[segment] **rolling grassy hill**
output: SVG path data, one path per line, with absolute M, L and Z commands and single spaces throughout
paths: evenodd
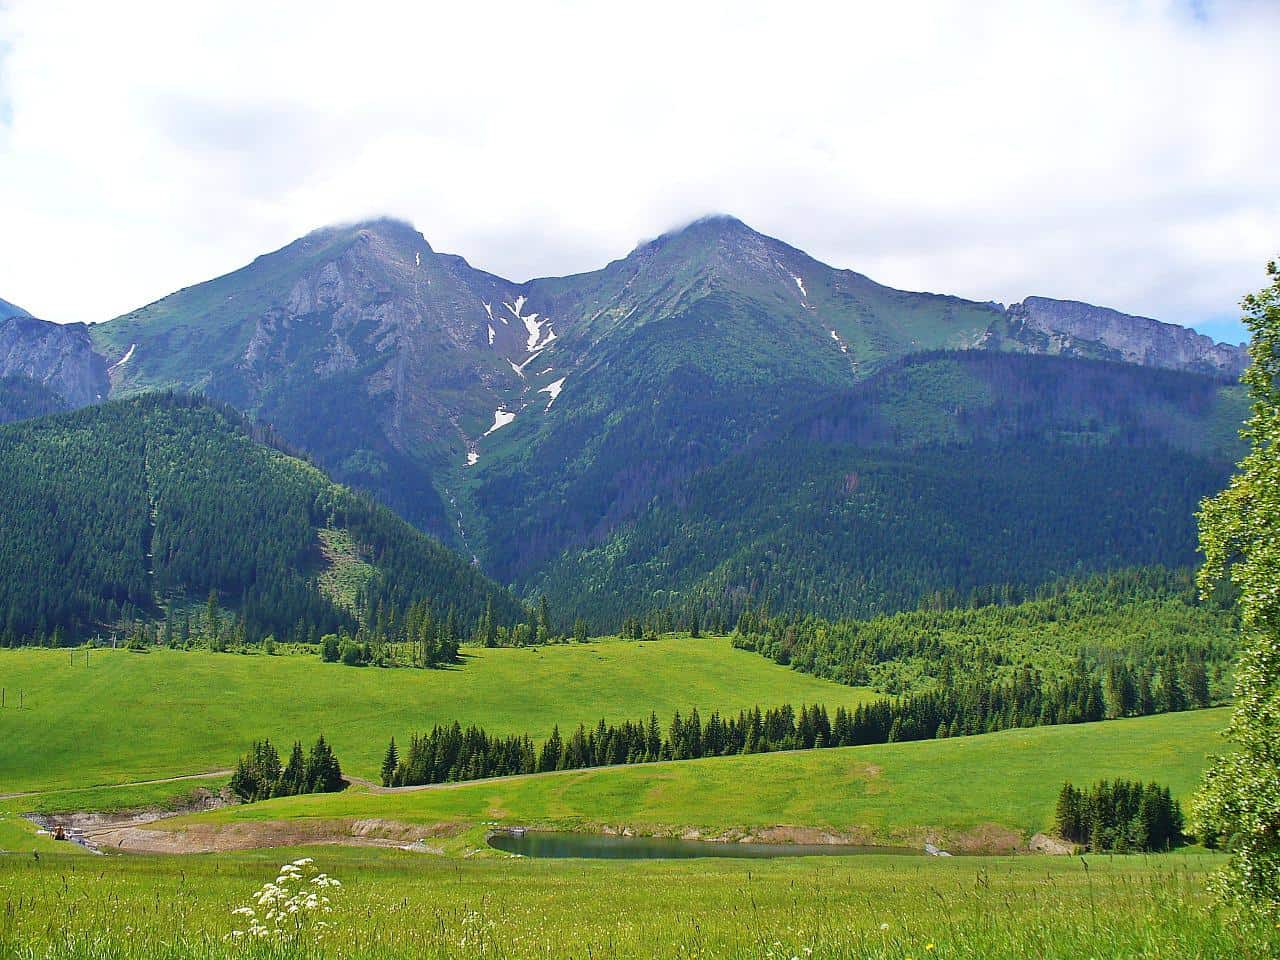
M 346 772 L 374 779 L 390 736 L 403 740 L 440 722 L 478 723 L 494 733 L 528 733 L 539 740 L 559 726 L 647 717 L 653 709 L 665 725 L 676 709 L 729 710 L 803 702 L 850 706 L 870 697 L 869 692 L 806 676 L 733 648 L 725 637 L 647 642 L 612 641 L 537 648 L 466 649 L 464 665 L 446 670 L 388 670 L 324 664 L 314 657 L 217 654 L 158 649 L 146 654 L 98 649 L 72 667 L 70 652 L 33 649 L 0 651 L 0 685 L 8 689 L 0 746 L 0 792 L 94 786 L 231 768 L 252 740 L 267 737 L 282 745 L 323 734 L 332 741 Z M 14 709 L 18 689 L 24 691 L 25 710 Z
M 932 833 L 962 847 L 1006 849 L 1033 833 L 1050 827 L 1056 796 L 1064 780 L 1087 785 L 1101 778 L 1158 780 L 1184 800 L 1195 786 L 1226 721 L 1226 709 L 1216 709 L 1090 724 L 1012 730 L 989 735 L 907 743 L 709 759 L 529 776 L 389 794 L 352 790 L 339 794 L 278 799 L 170 822 L 175 829 L 194 822 L 229 823 L 301 818 L 383 818 L 419 824 L 500 822 L 586 828 L 608 825 L 658 833 L 694 828 L 710 835 L 785 826 L 833 831 L 876 842 L 914 841 Z

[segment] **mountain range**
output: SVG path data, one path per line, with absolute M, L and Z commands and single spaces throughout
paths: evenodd
M 160 390 L 198 392 L 268 424 L 338 481 L 362 489 L 524 594 L 549 593 L 560 610 L 586 611 L 607 627 L 628 611 L 664 605 L 739 602 L 752 595 L 830 613 L 867 613 L 913 605 L 930 592 L 1044 580 L 1070 572 L 1142 562 L 1183 563 L 1195 556 L 1191 509 L 1229 472 L 1244 406 L 1236 381 L 1248 353 L 1181 327 L 1078 302 L 1031 297 L 1011 306 L 892 289 L 852 271 L 833 268 L 730 217 L 711 217 L 651 241 L 595 272 L 514 283 L 435 250 L 407 223 L 385 219 L 318 230 L 237 270 L 103 323 L 56 325 L 0 300 L 0 422 Z

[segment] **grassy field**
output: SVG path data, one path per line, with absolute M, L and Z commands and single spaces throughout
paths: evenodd
M 226 938 L 241 920 L 230 913 L 298 851 L 191 858 L 0 857 L 0 958 L 44 958 L 219 958 L 237 956 L 379 958 L 770 958 L 864 958 L 976 960 L 1193 957 L 1202 960 L 1252 960 L 1276 945 L 1243 943 L 1234 927 L 1214 915 L 1204 892 L 1204 877 L 1219 859 L 1194 855 L 1099 858 L 991 858 L 946 860 L 873 856 L 760 861 L 450 861 L 393 851 L 308 849 L 319 867 L 342 881 L 326 931 L 305 935 L 296 949 L 249 951 Z
M 82 652 L 73 667 L 69 652 L 31 649 L 0 651 L 0 685 L 8 690 L 0 719 L 0 793 L 105 785 L 231 768 L 252 740 L 268 736 L 284 748 L 295 739 L 310 741 L 322 733 L 332 741 L 346 772 L 375 778 L 388 738 L 406 739 L 438 722 L 478 723 L 497 733 L 528 733 L 541 740 L 553 727 L 647 717 L 652 708 L 666 725 L 673 711 L 697 706 L 702 713 L 800 702 L 850 706 L 871 694 L 800 674 L 733 647 L 725 637 L 637 642 L 612 641 L 523 649 L 466 649 L 463 665 L 438 671 L 350 668 L 303 656 L 274 657 L 157 650 L 144 654 L 105 650 L 92 652 L 86 667 Z M 23 691 L 24 709 L 16 710 L 17 692 Z
M 998 849 L 1049 827 L 1058 790 L 1066 779 L 1081 784 L 1118 777 L 1159 780 L 1184 799 L 1193 789 L 1226 721 L 1226 710 L 1216 709 L 1094 724 L 1020 729 L 976 737 L 607 768 L 486 781 L 384 795 L 352 790 L 339 794 L 284 798 L 177 820 L 175 826 L 200 821 L 223 823 L 276 820 L 381 818 L 416 824 L 501 822 L 568 827 L 627 826 L 642 832 L 666 832 L 692 827 L 709 834 L 748 832 L 781 825 L 829 830 L 877 842 L 920 842 L 929 834 L 966 848 Z

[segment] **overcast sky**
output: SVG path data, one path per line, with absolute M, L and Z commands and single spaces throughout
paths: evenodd
M 52 321 L 103 320 L 225 271 L 323 224 L 386 213 L 413 221 L 433 246 L 513 279 L 594 269 L 661 231 L 708 212 L 727 212 L 836 266 L 850 267 L 894 286 L 1012 302 L 1032 294 L 1082 299 L 1190 325 L 1223 339 L 1243 339 L 1236 302 L 1264 282 L 1263 263 L 1280 252 L 1280 2 L 862 2 L 429 3 L 324 3 L 0 0 L 0 295 Z

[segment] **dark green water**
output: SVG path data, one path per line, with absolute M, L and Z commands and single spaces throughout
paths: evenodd
M 498 850 L 535 858 L 651 859 L 720 857 L 725 858 L 760 858 L 814 856 L 844 856 L 870 854 L 918 855 L 919 851 L 903 848 L 823 844 L 788 844 L 717 842 L 655 837 L 631 837 L 569 832 L 529 831 L 522 834 L 495 831 L 488 839 L 489 845 Z

